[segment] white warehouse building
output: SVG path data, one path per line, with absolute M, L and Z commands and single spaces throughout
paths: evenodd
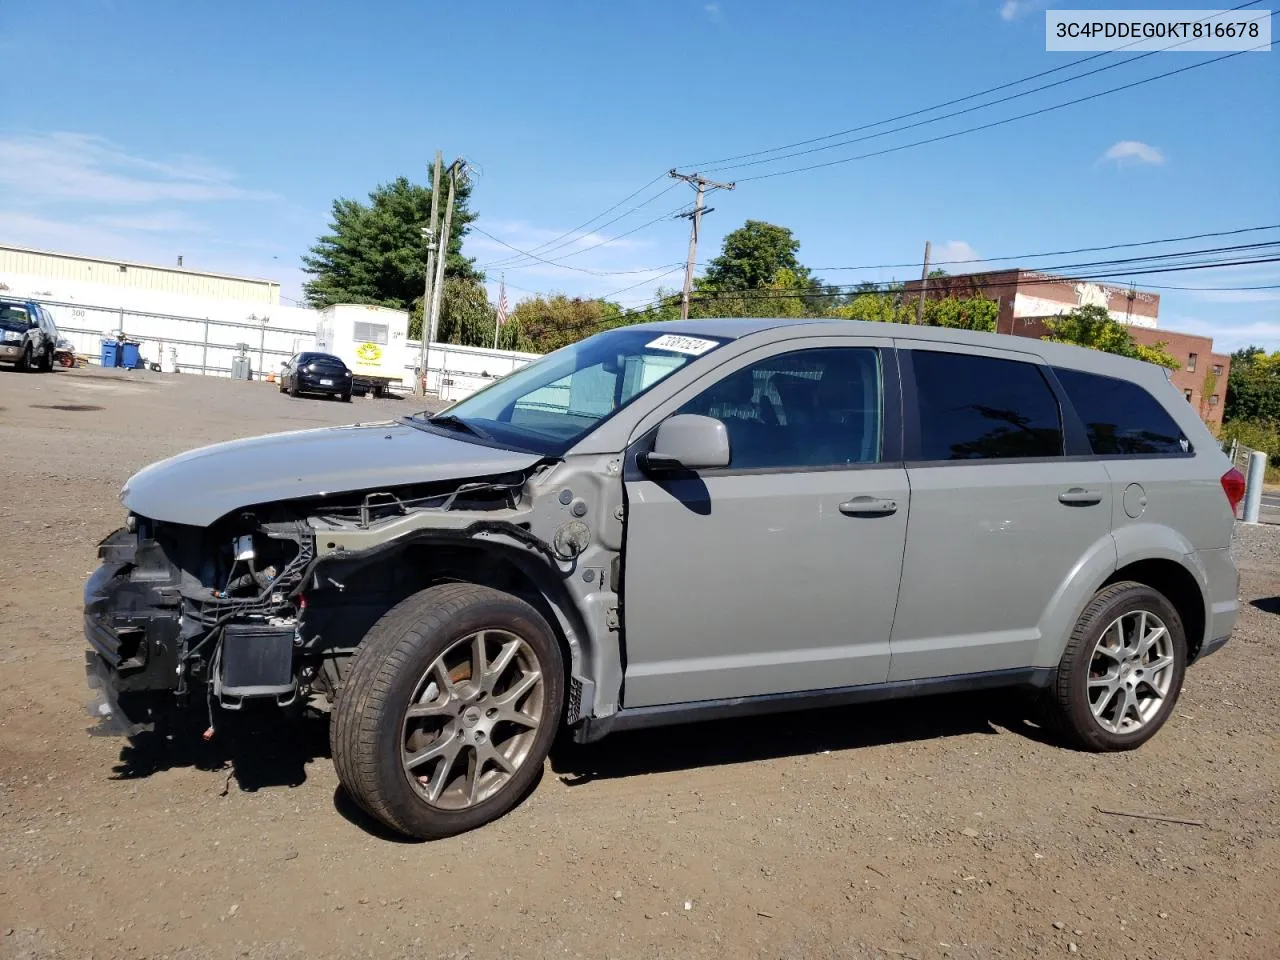
M 248 356 L 254 379 L 279 370 L 282 363 L 296 353 L 320 348 L 344 354 L 335 343 L 317 347 L 323 321 L 321 310 L 280 304 L 280 285 L 277 281 L 42 250 L 0 244 L 0 296 L 39 301 L 50 311 L 62 337 L 70 341 L 76 353 L 92 358 L 100 357 L 103 339 L 113 339 L 119 332 L 139 343 L 143 359 L 178 372 L 230 376 L 235 357 Z M 428 361 L 427 388 L 445 399 L 455 400 L 528 362 L 537 355 L 433 344 Z M 400 336 L 398 356 L 403 358 L 405 386 L 412 385 L 420 344 Z

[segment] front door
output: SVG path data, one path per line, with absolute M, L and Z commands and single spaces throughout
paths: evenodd
M 901 594 L 893 630 L 891 681 L 900 681 L 1009 670 L 1035 665 L 1047 612 L 1079 566 L 1091 562 L 1114 563 L 1115 551 L 1111 537 L 1112 485 L 1101 461 L 1068 456 L 1060 399 L 1034 356 L 1018 353 L 917 343 L 902 353 L 907 465 L 912 494 Z
M 623 706 L 635 707 L 836 688 L 885 681 L 889 665 L 889 641 L 897 596 L 909 504 L 906 472 L 901 462 L 896 365 L 886 342 L 825 338 L 765 348 L 727 363 L 671 402 L 671 411 L 715 416 L 727 425 L 731 457 L 730 466 L 679 479 L 652 479 L 637 470 L 632 450 L 626 475 L 627 525 L 622 592 L 626 661 Z

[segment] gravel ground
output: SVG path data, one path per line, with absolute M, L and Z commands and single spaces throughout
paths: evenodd
M 0 955 L 12 957 L 574 957 L 961 958 L 1074 956 L 1108 958 L 1273 958 L 1280 956 L 1277 707 L 1280 700 L 1280 529 L 1239 526 L 1236 543 L 1246 604 L 1233 642 L 1190 672 L 1176 713 L 1162 734 L 1133 754 L 1094 756 L 1062 750 L 1026 720 L 1016 697 L 954 697 L 628 734 L 555 755 L 534 795 L 504 819 L 472 834 L 429 845 L 390 839 L 355 811 L 336 787 L 323 715 L 187 753 L 87 735 L 79 603 L 97 540 L 119 524 L 118 486 L 139 466 L 198 444 L 263 432 L 387 417 L 412 408 L 411 402 L 290 400 L 263 384 L 88 369 L 42 375 L 0 374 L 0 479 L 11 503 L 8 536 L 0 540 Z M 1195 825 L 1104 815 L 1097 807 L 1200 821 Z

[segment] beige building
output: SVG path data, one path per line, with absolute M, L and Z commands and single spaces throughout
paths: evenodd
M 0 245 L 0 283 L 10 278 L 12 286 L 30 286 L 33 281 L 48 289 L 40 291 L 56 300 L 64 296 L 60 290 L 85 285 L 113 287 L 162 295 L 174 295 L 278 305 L 280 296 L 280 283 L 270 280 L 203 272 L 176 266 L 161 266 L 5 245 Z

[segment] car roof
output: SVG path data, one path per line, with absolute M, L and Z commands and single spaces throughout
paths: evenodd
M 649 329 L 691 336 L 721 337 L 735 340 L 749 337 L 763 344 L 799 336 L 830 336 L 856 338 L 882 338 L 918 342 L 924 349 L 928 343 L 980 347 L 1032 354 L 1050 364 L 1095 372 L 1114 377 L 1145 380 L 1154 372 L 1165 378 L 1164 372 L 1153 364 L 1084 347 L 1010 335 L 924 325 L 858 321 L 834 318 L 706 318 L 708 319 L 658 321 L 619 329 Z

